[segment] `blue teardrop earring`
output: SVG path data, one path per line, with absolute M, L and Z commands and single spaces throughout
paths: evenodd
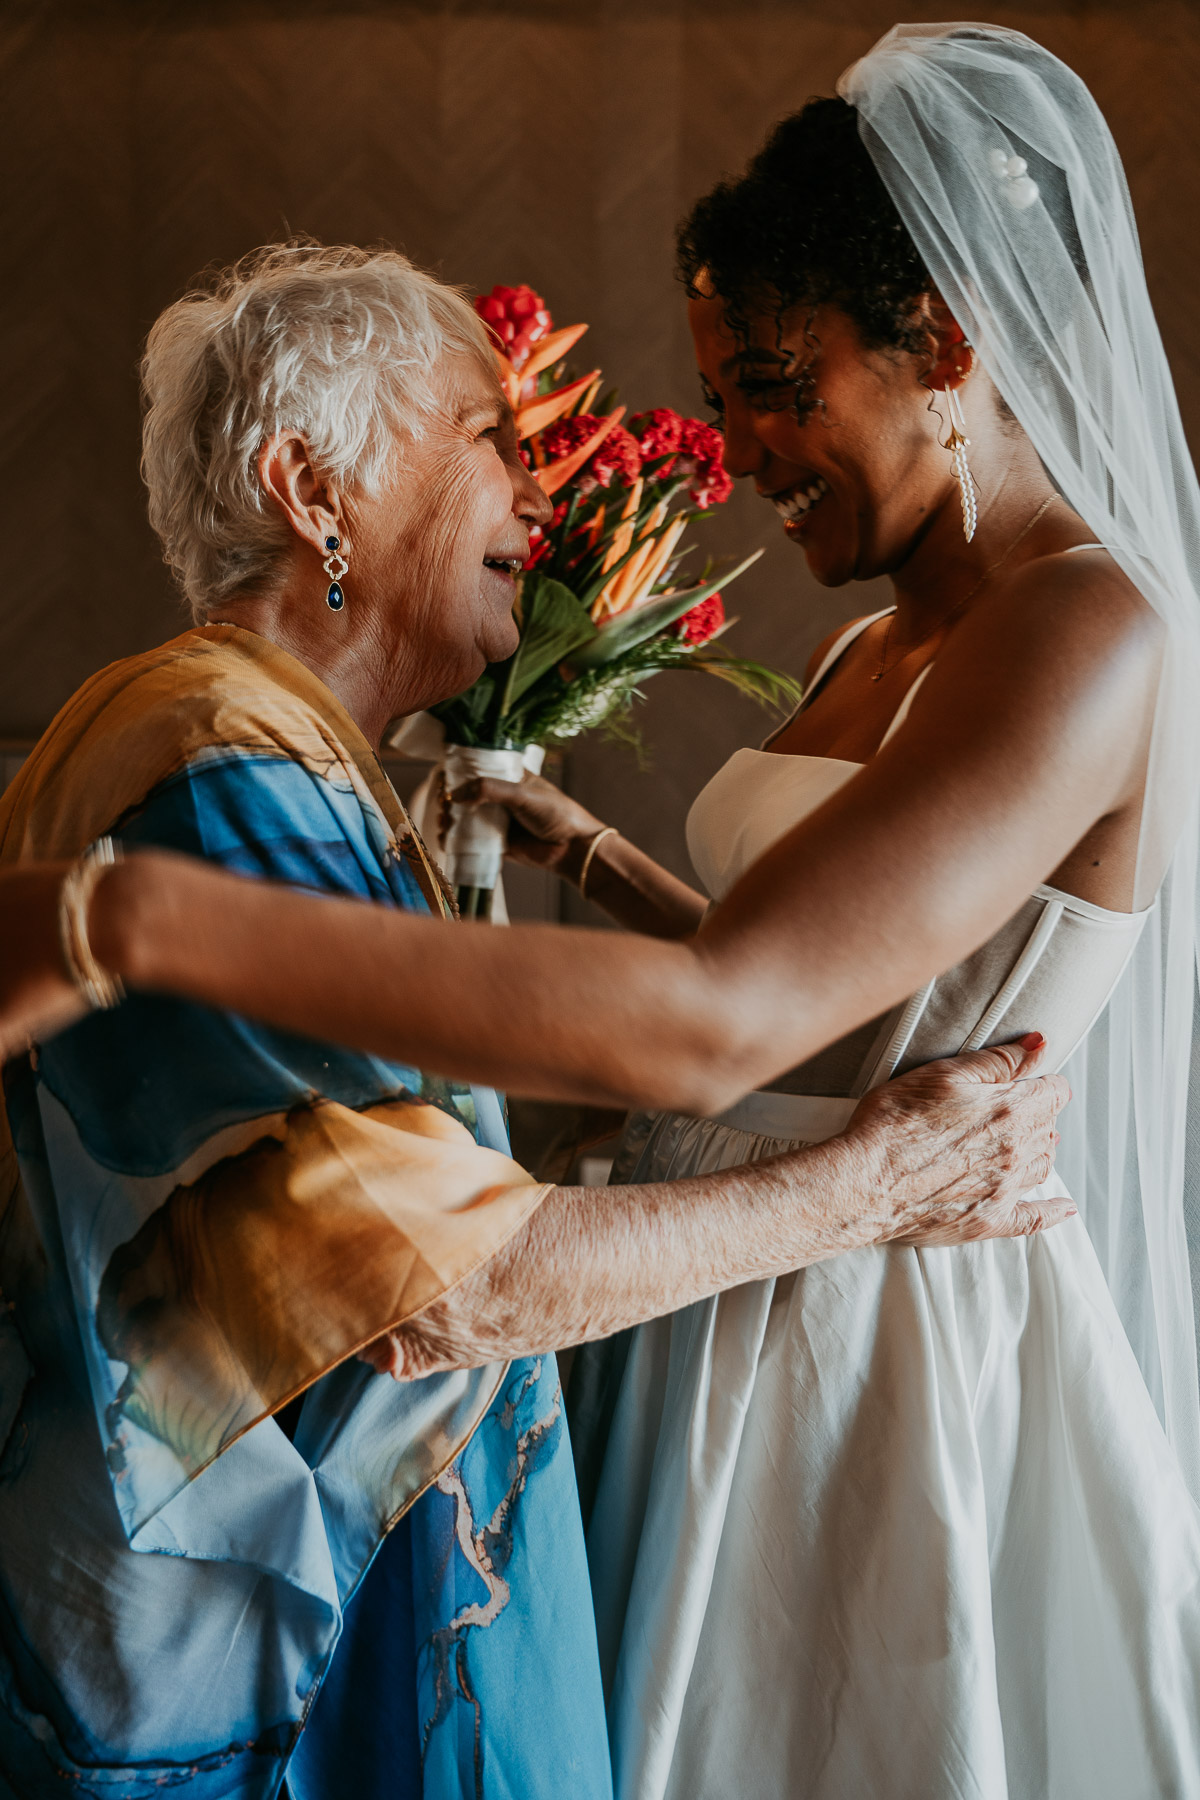
M 336 536 L 328 536 L 325 540 L 325 548 L 329 553 L 324 560 L 323 567 L 331 581 L 326 596 L 327 606 L 335 612 L 343 609 L 345 598 L 340 582 L 348 570 L 349 564 L 345 557 L 339 554 L 341 540 Z

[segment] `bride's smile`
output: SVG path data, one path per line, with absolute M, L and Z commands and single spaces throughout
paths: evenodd
M 829 485 L 823 477 L 818 476 L 807 479 L 802 478 L 785 491 L 767 495 L 774 505 L 785 525 L 785 532 L 796 541 L 802 541 L 806 522 L 813 509 L 830 490 Z

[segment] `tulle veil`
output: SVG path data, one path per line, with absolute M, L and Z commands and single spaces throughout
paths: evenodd
M 1134 905 L 1151 909 L 1136 951 L 1103 1018 L 1066 1068 L 1076 1096 L 1065 1117 L 1059 1167 L 1078 1203 L 1161 1418 L 1194 1495 L 1200 1500 L 1200 1413 L 1196 1321 L 1200 1306 L 1200 1055 L 1192 1072 L 1196 1028 L 1200 732 L 1200 495 L 1145 280 L 1131 205 L 1116 145 L 1090 92 L 1071 69 L 1022 33 L 986 24 L 958 23 L 897 25 L 841 77 L 837 91 L 858 110 L 861 137 L 945 300 L 1059 489 L 1169 626 L 1169 639 L 1154 724 Z

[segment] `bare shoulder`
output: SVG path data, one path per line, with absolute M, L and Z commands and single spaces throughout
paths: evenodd
M 910 752 L 957 757 L 962 768 L 977 767 L 994 785 L 998 768 L 1018 769 L 1031 794 L 1039 773 L 1052 769 L 1065 790 L 1076 782 L 1104 798 L 1107 811 L 1139 792 L 1166 649 L 1166 630 L 1158 615 L 1106 551 L 1049 552 L 1000 577 L 950 632 L 912 708 Z
M 973 658 L 999 658 L 1012 673 L 1053 665 L 1060 689 L 1069 688 L 1073 671 L 1081 679 L 1101 680 L 1110 673 L 1137 689 L 1139 676 L 1148 681 L 1157 675 L 1165 645 L 1166 628 L 1159 615 L 1104 548 L 1089 549 L 1042 554 L 995 581 L 990 596 L 964 619 L 956 650 Z

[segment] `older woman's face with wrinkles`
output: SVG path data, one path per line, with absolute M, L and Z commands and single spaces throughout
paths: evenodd
M 357 578 L 374 586 L 374 609 L 388 640 L 387 655 L 404 660 L 407 686 L 420 691 L 423 705 L 459 692 L 478 676 L 487 663 L 506 659 L 517 647 L 517 630 L 513 615 L 517 573 L 529 553 L 529 526 L 549 519 L 553 507 L 521 460 L 512 416 L 497 384 L 473 358 L 447 357 L 439 369 L 439 408 L 417 441 L 398 446 L 395 464 L 382 494 L 348 508 Z

